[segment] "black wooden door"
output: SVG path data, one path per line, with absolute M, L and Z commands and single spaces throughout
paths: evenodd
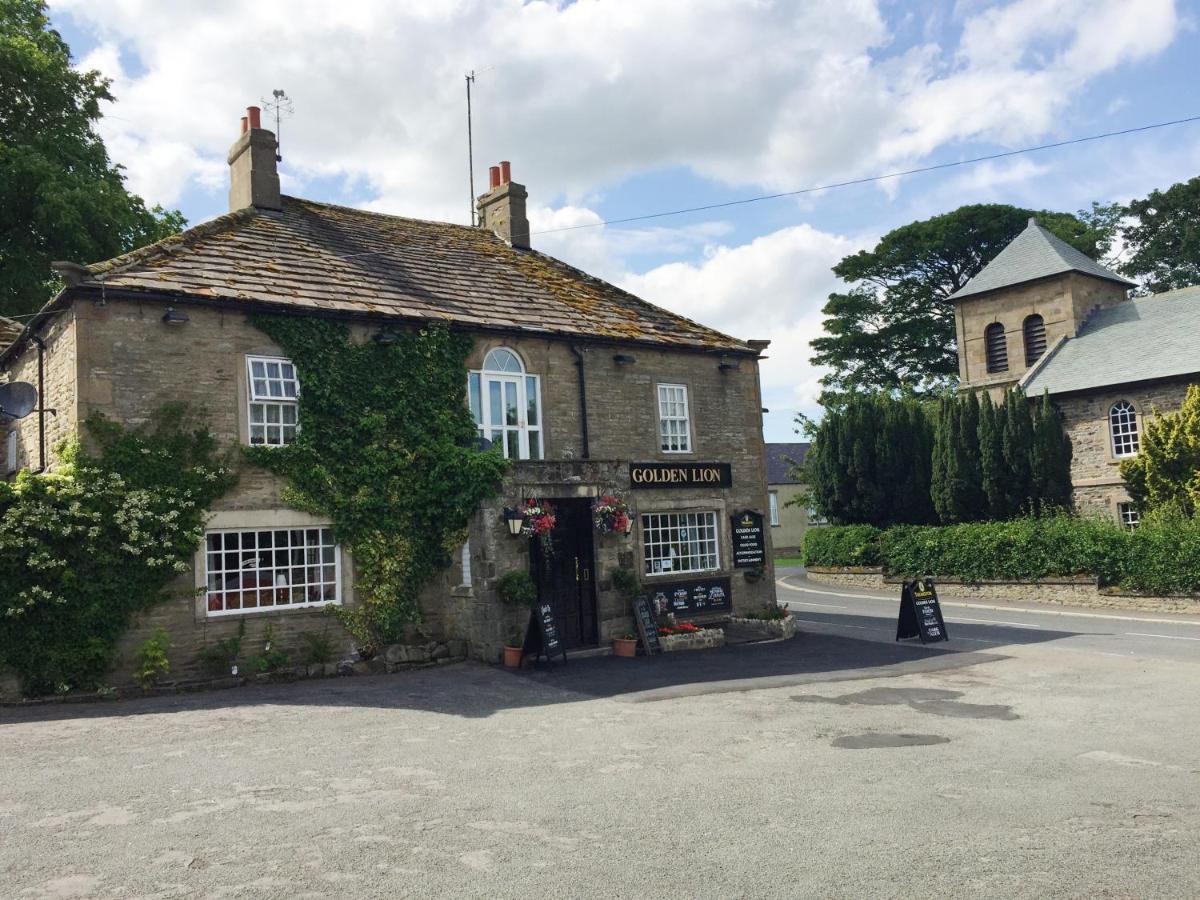
M 598 642 L 598 627 L 594 578 L 593 538 L 589 501 L 581 499 L 551 501 L 556 509 L 556 527 L 553 532 L 553 550 L 546 555 L 538 538 L 532 539 L 530 550 L 539 601 L 553 603 L 560 625 L 563 644 L 568 649 L 594 645 Z

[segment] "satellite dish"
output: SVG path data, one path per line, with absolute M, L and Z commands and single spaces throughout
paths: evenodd
M 13 382 L 0 385 L 0 415 L 15 419 L 25 418 L 36 407 L 38 400 L 37 392 L 33 385 L 25 382 Z

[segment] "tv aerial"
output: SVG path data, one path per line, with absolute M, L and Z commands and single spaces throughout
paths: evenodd
M 0 386 L 0 416 L 15 419 L 20 419 L 30 414 L 36 408 L 38 400 L 37 391 L 32 384 L 24 382 L 10 382 Z
M 274 114 L 276 127 L 275 132 L 277 144 L 276 162 L 282 161 L 281 148 L 281 119 L 285 116 L 290 116 L 294 114 L 294 105 L 292 99 L 287 96 L 284 90 L 275 88 L 272 92 L 272 100 L 262 99 L 263 108 Z

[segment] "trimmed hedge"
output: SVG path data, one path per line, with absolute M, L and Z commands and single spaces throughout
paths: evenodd
M 881 530 L 871 525 L 848 525 L 813 528 L 806 532 L 803 550 L 803 561 L 806 566 L 840 567 L 849 566 L 877 566 L 881 564 L 880 541 Z
M 1191 519 L 1170 512 L 1145 517 L 1139 528 L 1131 531 L 1111 522 L 1067 516 L 1028 517 L 993 523 L 976 523 L 948 526 L 898 526 L 882 531 L 866 526 L 830 526 L 808 531 L 804 551 L 805 565 L 828 567 L 882 565 L 889 574 L 955 577 L 971 583 L 986 580 L 1029 580 L 1057 576 L 1087 575 L 1097 577 L 1101 584 L 1157 594 L 1200 592 L 1200 518 Z

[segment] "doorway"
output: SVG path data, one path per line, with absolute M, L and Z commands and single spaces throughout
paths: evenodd
M 556 510 L 556 526 L 551 533 L 553 550 L 547 555 L 538 537 L 531 539 L 530 550 L 531 566 L 540 602 L 552 602 L 558 619 L 563 643 L 567 650 L 598 644 L 598 625 L 592 526 L 590 501 L 586 499 L 550 500 Z

